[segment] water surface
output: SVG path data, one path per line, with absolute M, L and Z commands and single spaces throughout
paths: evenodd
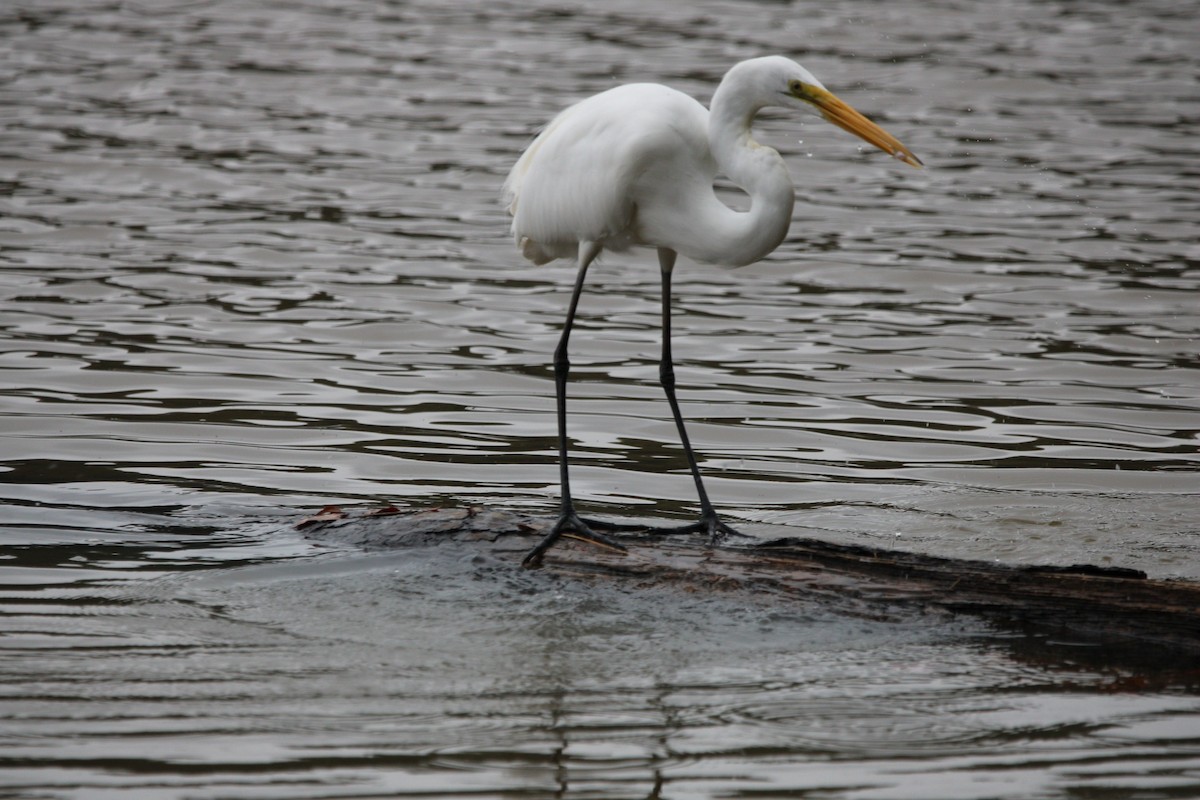
M 1113 564 L 1165 578 L 1200 578 L 1198 302 L 1200 189 L 1194 13 L 1177 3 L 845 3 L 830 7 L 748 2 L 488 3 L 11 2 L 0 11 L 0 534 L 3 610 L 0 783 L 10 797 L 447 797 L 1182 798 L 1200 795 L 1200 705 L 1189 688 L 962 619 L 851 619 L 827 609 L 583 585 L 439 550 L 379 555 L 316 545 L 289 525 L 324 503 L 480 503 L 553 511 L 557 489 L 550 358 L 564 311 L 570 266 L 528 267 L 513 248 L 497 195 L 506 170 L 540 125 L 567 103 L 620 82 L 661 80 L 705 100 L 729 64 L 760 53 L 787 53 L 906 142 L 930 167 L 912 171 L 816 119 L 767 113 L 759 137 L 782 151 L 798 184 L 791 235 L 763 264 L 732 272 L 682 263 L 676 274 L 675 348 L 681 398 L 713 497 L 730 522 L 751 535 L 793 534 L 1007 562 Z M 657 383 L 658 273 L 649 252 L 607 257 L 591 274 L 572 354 L 573 491 L 588 511 L 686 521 L 696 510 L 691 482 Z

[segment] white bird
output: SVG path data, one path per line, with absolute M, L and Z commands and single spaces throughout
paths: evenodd
M 676 399 L 670 335 L 671 275 L 678 253 L 700 262 L 736 268 L 763 259 L 785 239 L 792 217 L 795 189 L 780 153 L 753 140 L 751 126 L 756 113 L 767 107 L 814 109 L 825 119 L 917 168 L 922 162 L 899 141 L 827 90 L 809 71 L 785 57 L 771 56 L 744 61 L 732 67 L 717 87 L 709 111 L 691 97 L 663 85 L 643 83 L 620 86 L 585 99 L 561 112 L 533 141 L 511 169 L 503 189 L 517 246 L 527 259 L 538 265 L 560 258 L 576 258 L 578 270 L 564 326 L 554 355 L 561 487 L 561 514 L 547 536 L 524 558 L 524 566 L 534 566 L 563 533 L 569 531 L 619 549 L 621 545 L 593 529 L 623 527 L 582 520 L 575 511 L 569 487 L 566 432 L 566 383 L 569 370 L 568 343 L 588 266 L 605 250 L 623 251 L 635 246 L 656 247 L 662 280 L 662 354 L 660 376 L 699 496 L 701 520 L 678 531 L 705 531 L 713 538 L 735 532 L 720 520 L 705 490 Z M 749 195 L 749 210 L 734 211 L 716 196 L 713 182 L 720 172 Z

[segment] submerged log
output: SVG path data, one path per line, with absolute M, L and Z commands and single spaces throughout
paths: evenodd
M 700 591 L 745 592 L 784 599 L 818 601 L 835 609 L 876 618 L 913 611 L 970 614 L 1065 642 L 1114 648 L 1153 659 L 1169 656 L 1175 669 L 1200 669 L 1200 584 L 1150 579 L 1137 570 L 1089 566 L 1024 566 L 945 558 L 885 549 L 830 543 L 807 538 L 747 539 L 711 546 L 701 536 L 651 537 L 633 534 L 621 538 L 629 548 L 627 554 L 564 537 L 545 557 L 542 569 L 583 578 L 636 580 L 638 587 L 668 584 Z M 331 506 L 296 525 L 308 536 L 376 550 L 450 544 L 491 554 L 519 569 L 522 556 L 548 531 L 551 520 L 499 509 L 384 509 L 352 513 Z

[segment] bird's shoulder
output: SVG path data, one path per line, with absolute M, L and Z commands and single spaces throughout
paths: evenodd
M 660 136 L 707 136 L 708 110 L 695 99 L 684 93 L 661 84 L 651 83 L 635 83 L 618 86 L 585 99 L 566 109 L 554 126 L 577 136 L 584 132 L 622 133 L 629 139 L 648 141 Z

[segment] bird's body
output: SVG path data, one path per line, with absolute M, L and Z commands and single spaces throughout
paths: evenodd
M 742 266 L 762 259 L 783 241 L 791 221 L 795 190 L 780 153 L 753 140 L 751 126 L 754 116 L 766 106 L 815 107 L 822 116 L 916 167 L 921 163 L 906 147 L 826 90 L 809 72 L 786 58 L 773 56 L 741 62 L 729 70 L 714 94 L 710 110 L 681 92 L 656 84 L 630 84 L 605 91 L 569 107 L 550 122 L 515 163 L 505 183 L 504 192 L 517 245 L 526 258 L 538 265 L 560 258 L 577 258 L 579 269 L 566 322 L 555 356 L 563 510 L 556 527 L 525 560 L 534 564 L 564 530 L 572 530 L 615 545 L 593 531 L 575 513 L 567 480 L 565 414 L 568 340 L 587 268 L 602 250 L 622 251 L 638 245 L 657 249 L 663 282 L 663 356 L 659 372 L 685 449 L 701 502 L 701 522 L 694 526 L 714 535 L 728 531 L 707 499 L 676 401 L 670 351 L 670 278 L 677 254 L 723 266 Z M 713 183 L 720 172 L 749 195 L 750 205 L 746 211 L 733 210 L 717 197 Z
M 782 160 L 773 149 L 758 147 L 746 154 L 767 166 L 771 181 L 769 225 L 746 224 L 761 221 L 763 205 L 751 210 L 756 219 L 736 224 L 747 215 L 730 209 L 716 197 L 713 186 L 719 167 L 709 140 L 709 110 L 688 95 L 659 84 L 630 84 L 611 89 L 574 105 L 554 119 L 514 166 L 507 185 L 514 232 L 524 255 L 535 263 L 576 255 L 580 240 L 594 241 L 608 251 L 624 251 L 635 245 L 671 248 L 695 260 L 732 267 L 754 262 L 775 248 L 786 233 L 792 209 L 793 189 Z M 696 220 L 721 223 L 698 226 Z

